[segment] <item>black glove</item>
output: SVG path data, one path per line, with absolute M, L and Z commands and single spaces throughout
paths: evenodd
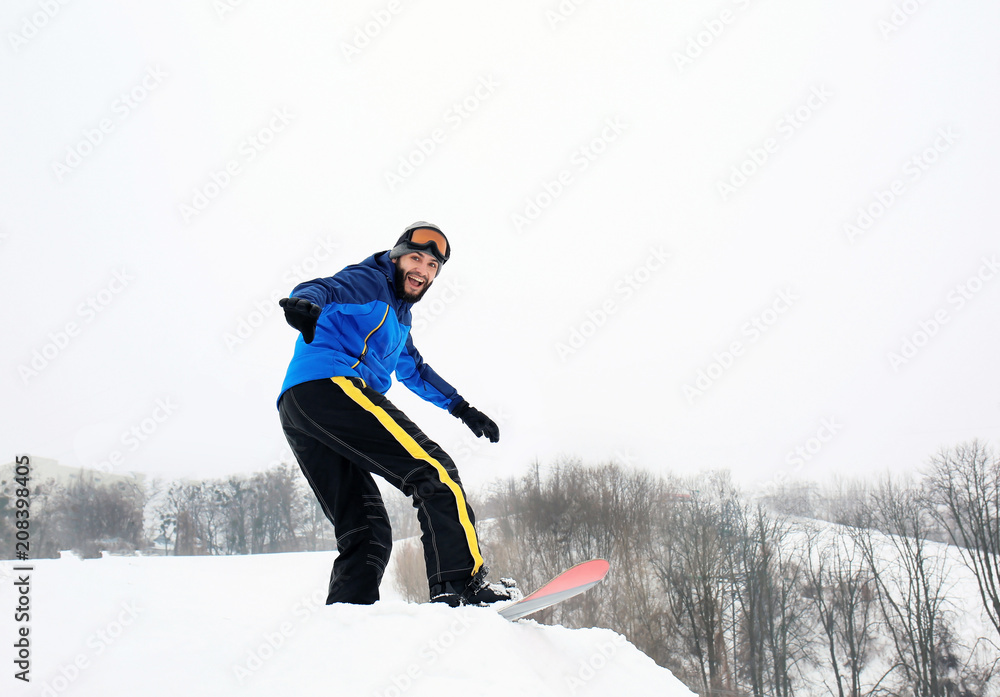
M 499 439 L 499 428 L 490 418 L 475 408 L 470 406 L 467 401 L 463 400 L 450 412 L 468 426 L 477 437 L 486 435 L 491 442 L 496 443 Z
M 303 298 L 290 297 L 279 300 L 279 304 L 284 310 L 286 322 L 301 333 L 305 342 L 309 344 L 313 340 L 318 317 L 321 313 L 321 307 Z

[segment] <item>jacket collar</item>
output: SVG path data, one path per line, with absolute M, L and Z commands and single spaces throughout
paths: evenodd
M 380 270 L 385 275 L 389 288 L 391 297 L 395 300 L 395 307 L 404 310 L 409 310 L 413 303 L 404 302 L 396 294 L 395 278 L 396 266 L 389 257 L 389 250 L 385 250 L 374 254 L 362 262 L 362 264 L 374 267 Z

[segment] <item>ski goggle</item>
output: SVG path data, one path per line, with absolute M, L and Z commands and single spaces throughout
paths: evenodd
M 420 251 L 429 252 L 441 263 L 445 263 L 450 257 L 450 251 L 447 239 L 441 232 L 431 228 L 418 228 L 413 230 L 409 231 L 408 236 L 409 247 Z

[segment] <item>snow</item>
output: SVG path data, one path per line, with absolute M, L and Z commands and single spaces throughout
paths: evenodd
M 373 606 L 325 605 L 325 584 L 335 554 L 320 552 L 228 557 L 109 557 L 84 561 L 72 556 L 31 562 L 30 622 L 14 624 L 14 613 L 4 612 L 2 635 L 8 668 L 18 627 L 30 626 L 31 685 L 4 676 L 6 695 L 140 695 L 147 697 L 186 695 L 342 695 L 388 697 L 458 694 L 510 697 L 548 695 L 656 694 L 668 697 L 688 697 L 693 693 L 619 634 L 605 628 L 577 629 L 541 625 L 529 619 L 511 623 L 487 608 L 405 603 L 393 589 L 391 566 L 383 583 L 383 599 Z M 14 607 L 15 562 L 2 562 L 3 607 Z

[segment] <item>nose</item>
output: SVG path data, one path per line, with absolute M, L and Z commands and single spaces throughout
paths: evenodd
M 429 261 L 422 260 L 416 270 L 429 281 L 433 279 L 436 273 L 436 270 Z

